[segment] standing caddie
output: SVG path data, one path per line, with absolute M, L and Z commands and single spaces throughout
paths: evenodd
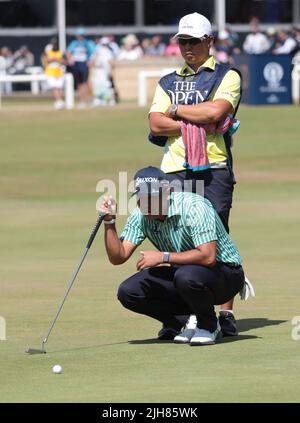
M 196 192 L 196 180 L 202 180 L 204 184 L 204 196 L 211 202 L 218 214 L 227 232 L 229 232 L 228 223 L 235 181 L 232 168 L 231 143 L 232 123 L 238 127 L 238 123 L 234 118 L 238 108 L 241 96 L 241 79 L 240 74 L 236 69 L 232 69 L 227 65 L 217 63 L 210 51 L 213 41 L 211 24 L 207 18 L 197 13 L 193 13 L 183 17 L 180 21 L 178 32 L 175 37 L 178 41 L 181 53 L 185 63 L 182 68 L 163 77 L 158 84 L 149 114 L 149 120 L 151 133 L 149 139 L 156 144 L 164 146 L 164 153 L 161 165 L 161 169 L 167 174 L 169 180 L 179 179 L 183 184 L 185 180 L 192 180 L 191 191 Z M 219 320 L 224 335 L 237 335 L 236 323 L 233 313 L 233 297 L 227 302 L 221 305 Z M 160 335 L 168 339 L 169 335 L 167 329 L 163 327 Z M 231 121 L 230 126 L 225 125 Z

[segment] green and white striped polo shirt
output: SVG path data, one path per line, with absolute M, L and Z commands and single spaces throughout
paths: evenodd
M 167 217 L 164 221 L 147 219 L 137 207 L 130 216 L 120 237 L 121 240 L 125 240 L 137 245 L 141 244 L 145 238 L 148 238 L 159 251 L 182 252 L 193 249 L 201 245 L 211 241 L 217 241 L 217 252 L 216 250 L 217 261 L 227 263 L 234 265 L 240 265 L 242 260 L 237 248 L 227 233 L 218 215 L 209 201 L 198 195 L 193 193 L 183 192 L 171 193 L 170 204 Z

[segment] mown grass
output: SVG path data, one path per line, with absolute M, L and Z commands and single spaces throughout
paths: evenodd
M 96 184 L 101 179 L 118 180 L 118 171 L 127 171 L 129 180 L 137 169 L 149 164 L 158 165 L 163 151 L 147 142 L 147 111 L 143 109 L 118 107 L 109 109 L 65 112 L 4 110 L 1 114 L 0 199 L 1 210 L 0 229 L 1 266 L 0 275 L 1 292 L 0 313 L 7 321 L 7 341 L 0 341 L 0 402 L 7 402 L 221 402 L 293 402 L 299 400 L 300 343 L 291 339 L 291 317 L 300 314 L 299 257 L 300 183 L 299 110 L 295 107 L 243 107 L 239 113 L 242 124 L 234 146 L 236 176 L 238 180 L 231 220 L 231 232 L 244 258 L 245 270 L 256 287 L 256 298 L 244 303 L 237 298 L 234 304 L 241 334 L 236 338 L 226 339 L 211 347 L 193 348 L 154 341 L 160 323 L 124 310 L 116 300 L 117 285 L 134 271 L 138 254 L 122 267 L 114 267 L 106 260 L 101 229 L 47 345 L 47 354 L 43 356 L 24 355 L 25 348 L 39 346 L 83 250 L 96 216 L 95 205 L 97 199 Z M 63 375 L 53 375 L 50 368 L 57 363 L 63 365 Z M 119 229 L 124 225 L 124 218 L 120 218 Z

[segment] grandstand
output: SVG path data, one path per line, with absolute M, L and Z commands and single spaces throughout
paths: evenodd
M 226 21 L 234 30 L 242 34 L 248 32 L 249 28 L 248 24 L 252 15 L 259 16 L 263 30 L 270 24 L 277 29 L 282 28 L 287 29 L 290 25 L 300 23 L 300 11 L 299 0 L 264 1 L 208 0 L 187 0 L 183 2 L 178 0 L 57 0 L 46 0 L 42 2 L 34 0 L 0 0 L 0 29 L 1 45 L 9 44 L 14 50 L 20 46 L 21 42 L 29 45 L 34 53 L 38 54 L 53 35 L 57 34 L 59 23 L 66 18 L 66 33 L 67 39 L 73 36 L 78 25 L 85 25 L 88 35 L 107 34 L 114 34 L 118 40 L 125 34 L 133 32 L 143 35 L 148 34 L 163 34 L 168 35 L 174 33 L 179 17 L 191 11 L 197 11 L 206 15 L 214 23 L 214 29 L 222 29 Z
M 26 43 L 34 57 L 34 65 L 25 73 L 29 73 L 28 80 L 32 83 L 26 87 L 37 98 L 47 98 L 43 83 L 42 54 L 51 37 L 58 35 L 60 48 L 63 52 L 75 35 L 79 25 L 84 27 L 88 37 L 94 39 L 100 36 L 113 35 L 117 43 L 121 44 L 124 36 L 128 34 L 136 34 L 140 42 L 145 38 L 159 34 L 165 44 L 176 29 L 179 17 L 192 11 L 197 11 L 207 16 L 212 22 L 216 34 L 222 33 L 229 24 L 232 32 L 238 34 L 238 47 L 240 48 L 249 29 L 249 22 L 254 18 L 258 20 L 263 31 L 267 31 L 270 26 L 274 31 L 289 30 L 300 23 L 300 0 L 237 1 L 231 0 L 200 1 L 190 0 L 183 1 L 155 0 L 46 0 L 42 2 L 33 0 L 0 1 L 0 46 L 8 46 L 13 52 Z M 145 57 L 133 63 L 116 62 L 114 72 L 121 99 L 127 101 L 134 101 L 143 104 L 152 96 L 157 76 L 170 66 L 170 58 L 152 56 L 150 61 Z M 295 84 L 293 91 L 294 102 L 298 102 L 299 71 L 297 67 L 293 72 Z M 6 99 L 20 97 L 19 84 L 14 86 L 18 93 L 3 93 Z M 171 66 L 175 67 L 181 62 L 173 57 Z M 0 70 L 2 81 L 5 81 L 4 72 Z M 11 74 L 8 79 L 13 82 Z M 67 93 L 71 99 L 72 94 Z
M 221 34 L 229 25 L 231 31 L 238 35 L 237 46 L 240 50 L 246 35 L 249 31 L 249 22 L 254 18 L 258 20 L 262 31 L 266 31 L 270 28 L 275 31 L 292 29 L 292 25 L 297 26 L 300 21 L 300 0 L 292 0 L 239 1 L 233 0 L 198 1 L 192 0 L 181 1 L 175 0 L 68 0 L 46 0 L 42 2 L 34 0 L 12 0 L 0 2 L 0 46 L 7 46 L 14 52 L 22 45 L 27 45 L 34 56 L 34 66 L 27 71 L 32 84 L 24 87 L 33 94 L 35 100 L 49 97 L 42 82 L 43 69 L 41 56 L 51 37 L 58 36 L 60 48 L 63 52 L 75 35 L 78 26 L 84 26 L 87 37 L 94 39 L 101 36 L 112 35 L 120 46 L 125 35 L 134 33 L 140 41 L 159 34 L 162 38 L 165 44 L 175 32 L 179 17 L 192 11 L 197 11 L 205 15 L 212 21 L 215 34 Z M 159 57 L 149 59 L 145 57 L 133 63 L 116 62 L 114 69 L 116 84 L 120 92 L 121 101 L 133 101 L 144 105 L 144 100 L 139 100 L 147 88 L 147 97 L 151 98 L 157 77 L 151 77 L 170 67 L 169 58 Z M 298 83 L 298 66 L 293 73 L 294 88 L 293 97 L 295 102 L 299 102 Z M 3 99 L 8 100 L 22 97 L 19 85 L 14 85 L 16 92 L 7 94 L 3 89 Z M 181 61 L 174 58 L 172 66 L 178 65 Z M 0 70 L 2 81 L 5 72 Z M 12 75 L 9 80 L 13 81 Z

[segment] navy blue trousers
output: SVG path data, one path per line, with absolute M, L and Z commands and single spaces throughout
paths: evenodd
M 186 180 L 192 181 L 189 187 L 187 191 L 196 192 L 196 180 L 204 180 L 204 197 L 210 201 L 218 214 L 226 230 L 229 234 L 229 216 L 232 203 L 234 184 L 234 178 L 230 169 L 227 166 L 226 168 L 210 169 L 198 172 L 194 172 L 189 170 L 172 173 L 168 173 L 167 177 L 170 182 L 177 178 L 180 181 L 182 186 Z
M 217 319 L 214 309 L 214 305 L 223 304 L 236 295 L 244 285 L 244 274 L 241 266 L 234 268 L 222 263 L 218 263 L 212 268 L 199 265 L 165 266 L 150 268 L 137 273 L 127 279 L 118 288 L 118 299 L 124 307 L 132 311 L 149 316 L 161 322 L 167 326 L 180 330 L 186 322 L 188 315 L 195 314 L 200 328 L 213 332 L 217 325 Z

